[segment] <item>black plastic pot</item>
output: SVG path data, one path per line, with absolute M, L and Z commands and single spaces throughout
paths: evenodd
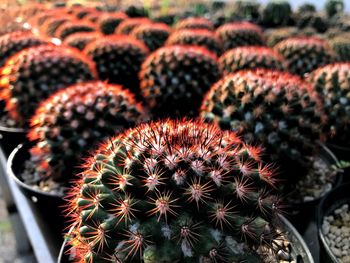
M 28 143 L 18 145 L 9 156 L 7 164 L 7 172 L 9 176 L 16 184 L 22 193 L 31 201 L 33 209 L 35 210 L 35 213 L 42 217 L 43 221 L 46 222 L 52 232 L 55 236 L 58 241 L 62 239 L 62 234 L 64 231 L 65 226 L 63 222 L 66 221 L 64 216 L 62 212 L 66 203 L 63 199 L 63 195 L 45 192 L 24 183 L 21 176 L 25 162 L 30 158 L 29 150 L 32 144 Z
M 346 183 L 334 189 L 323 198 L 318 207 L 317 218 L 318 234 L 320 242 L 320 246 L 321 262 L 324 263 L 340 263 L 332 253 L 329 247 L 326 242 L 325 237 L 322 232 L 322 225 L 324 217 L 332 213 L 336 209 L 346 203 L 350 205 L 350 183 Z
M 309 250 L 302 237 L 294 227 L 285 217 L 281 217 L 282 225 L 282 230 L 284 234 L 288 237 L 288 239 L 292 245 L 292 250 L 294 251 L 293 256 L 296 260 L 296 262 L 301 263 L 314 263 L 314 260 Z M 75 257 L 74 255 L 74 251 L 67 241 L 64 241 L 60 250 L 59 256 L 57 262 L 58 263 L 70 263 L 74 262 Z
M 25 129 L 17 128 L 10 128 L 2 126 L 0 126 L 0 145 L 3 151 L 7 158 L 10 155 L 14 148 L 18 146 L 18 144 L 22 143 L 25 141 L 26 137 L 26 131 Z
M 286 210 L 288 219 L 292 222 L 293 225 L 297 228 L 299 232 L 303 234 L 307 227 L 309 222 L 316 221 L 317 207 L 323 197 L 323 196 L 310 201 L 299 202 L 297 203 L 287 204 Z M 321 159 L 323 160 L 330 166 L 334 165 L 338 163 L 338 159 L 337 158 L 330 149 L 323 144 L 320 144 L 321 149 L 320 154 Z M 336 176 L 335 180 L 333 184 L 333 189 L 341 184 L 343 177 L 343 173 L 339 171 Z
M 328 143 L 327 146 L 337 157 L 340 161 L 343 161 L 350 162 L 350 147 L 344 146 L 339 145 L 331 143 Z M 350 167 L 344 169 L 344 181 L 346 181 L 350 182 Z

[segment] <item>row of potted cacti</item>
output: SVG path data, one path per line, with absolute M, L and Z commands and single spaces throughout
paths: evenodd
M 298 250 L 303 244 L 299 237 L 292 234 L 292 227 L 280 222 L 280 215 L 284 203 L 297 213 L 307 203 L 313 210 L 319 199 L 342 181 L 338 160 L 319 141 L 346 147 L 350 117 L 348 63 L 334 63 L 341 59 L 326 41 L 316 37 L 288 38 L 276 44 L 273 49 L 264 46 L 266 34 L 259 26 L 246 22 L 224 24 L 218 28 L 207 18 L 187 18 L 176 23 L 173 27 L 153 22 L 147 18 L 129 18 L 123 13 L 94 12 L 94 8 L 75 7 L 43 10 L 33 17 L 24 20 L 27 30 L 0 36 L 0 48 L 3 66 L 0 73 L 0 93 L 2 134 L 5 138 L 1 144 L 8 154 L 12 148 L 11 142 L 22 142 L 25 135 L 29 142 L 15 149 L 9 158 L 8 171 L 27 196 L 34 199 L 53 228 L 61 232 L 64 220 L 70 226 L 69 243 L 74 249 L 74 262 L 173 262 L 295 262 L 301 254 L 305 263 L 313 260 Z M 298 222 L 303 214 L 291 218 Z M 278 196 L 287 195 L 283 203 Z

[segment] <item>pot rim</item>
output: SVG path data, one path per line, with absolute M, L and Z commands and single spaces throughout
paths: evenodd
M 19 179 L 19 178 L 14 172 L 12 168 L 15 163 L 16 157 L 21 150 L 25 150 L 30 144 L 31 143 L 21 143 L 12 151 L 8 158 L 6 166 L 7 174 L 14 180 L 16 184 L 23 188 L 24 188 L 29 191 L 33 192 L 40 195 L 48 196 L 56 198 L 58 197 L 60 198 L 64 197 L 64 194 L 62 194 L 47 192 L 41 190 L 33 187 L 25 183 Z
M 321 212 L 324 210 L 324 204 L 327 199 L 330 195 L 330 194 L 334 192 L 338 192 L 341 188 L 345 187 L 350 188 L 350 182 L 348 182 L 338 186 L 333 189 L 323 197 L 318 207 L 317 212 L 317 228 L 318 236 L 324 249 L 325 249 L 328 255 L 333 261 L 333 262 L 340 263 L 340 261 L 335 257 L 325 239 L 325 237 L 322 231 L 322 228 L 323 220 L 325 216 L 334 211 L 334 208 L 332 211 L 328 211 L 329 213 L 323 213 L 327 211 Z M 350 201 L 350 194 L 348 199 L 344 198 L 340 200 L 342 204 L 342 201 Z
M 23 128 L 12 127 L 8 127 L 1 125 L 0 126 L 0 133 L 3 132 L 19 133 L 27 133 L 27 129 Z

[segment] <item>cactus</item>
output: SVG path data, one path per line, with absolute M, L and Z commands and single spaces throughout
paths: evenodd
M 120 84 L 131 89 L 134 93 L 138 93 L 139 87 L 139 82 L 137 76 L 141 66 L 148 53 L 148 48 L 141 42 L 129 36 L 117 35 L 109 35 L 92 42 L 86 46 L 83 52 L 95 62 L 100 79 L 107 80 L 111 83 Z
M 143 108 L 136 103 L 130 92 L 123 90 L 121 86 L 113 85 L 100 82 L 89 82 L 78 84 L 59 90 L 41 103 L 30 121 L 30 129 L 28 133 L 29 140 L 35 142 L 31 151 L 33 159 L 38 160 L 37 171 L 45 178 L 50 178 L 58 182 L 67 183 L 72 177 L 82 154 L 93 148 L 94 145 L 102 139 L 108 136 L 112 136 L 116 131 L 131 127 L 144 120 L 146 116 Z
M 103 34 L 108 35 L 113 34 L 118 25 L 123 21 L 129 17 L 124 13 L 120 12 L 116 12 L 118 13 L 107 13 L 102 15 L 98 20 L 98 27 Z
M 262 29 L 258 26 L 254 24 L 247 22 L 241 22 L 237 23 L 231 23 L 225 24 L 219 27 L 216 31 L 218 38 L 222 41 L 225 51 L 241 46 L 247 46 L 256 45 L 254 46 L 264 45 L 264 39 Z
M 96 28 L 94 24 L 90 22 L 86 21 L 72 20 L 64 23 L 60 26 L 58 28 L 56 33 L 56 37 L 57 37 L 63 41 L 64 41 L 65 38 L 72 34 L 79 32 L 92 32 L 96 31 Z
M 342 145 L 349 145 L 350 123 L 350 70 L 350 63 L 336 63 L 334 64 L 330 64 L 313 71 L 307 79 L 312 84 L 314 88 L 320 95 L 320 96 L 324 101 L 324 106 L 326 114 L 329 118 L 329 130 L 331 137 L 330 139 L 335 143 Z
M 152 112 L 156 116 L 180 116 L 178 115 L 194 116 L 198 113 L 198 109 L 204 94 L 210 87 L 215 82 L 219 79 L 221 74 L 217 62 L 217 57 L 212 53 L 201 47 L 193 46 L 169 46 L 158 49 L 149 56 L 142 65 L 139 75 L 141 92 Z
M 215 84 L 206 95 L 201 108 L 201 117 L 208 122 L 216 123 L 223 129 L 229 129 L 243 134 L 246 141 L 252 144 L 257 142 L 263 143 L 269 156 L 273 160 L 279 160 L 282 168 L 293 167 L 295 162 L 305 166 L 314 150 L 314 142 L 319 139 L 324 139 L 326 135 L 325 126 L 327 119 L 322 109 L 322 103 L 316 93 L 310 85 L 297 76 L 281 72 L 262 69 L 251 71 L 241 71 L 227 76 Z
M 348 33 L 336 36 L 330 39 L 329 42 L 332 48 L 338 56 L 339 60 L 339 61 L 346 62 L 350 62 L 350 43 L 349 36 L 350 38 L 350 33 Z
M 296 23 L 297 27 L 302 29 L 308 27 L 310 27 L 314 29 L 318 32 L 320 33 L 324 33 L 328 28 L 328 19 L 324 15 L 313 12 L 304 12 L 306 13 L 301 13 L 297 15 L 296 19 Z
M 214 30 L 214 26 L 212 22 L 209 20 L 205 18 L 199 17 L 190 17 L 178 21 L 175 25 L 175 30 L 190 29 L 204 29 L 212 31 Z
M 284 40 L 288 38 L 297 36 L 299 32 L 299 29 L 295 27 L 280 27 L 282 28 L 272 29 L 265 32 L 267 45 L 270 47 L 272 47 L 283 40 Z
M 201 46 L 206 48 L 217 55 L 220 55 L 222 51 L 222 44 L 218 37 L 211 31 L 204 29 L 183 29 L 173 32 L 175 33 L 171 34 L 166 43 L 168 45 L 192 45 Z
M 272 245 L 273 240 L 277 238 L 275 222 L 279 213 L 279 201 L 274 192 L 275 180 L 274 173 L 269 166 L 260 161 L 260 148 L 246 145 L 232 132 L 223 132 L 214 126 L 187 120 L 179 121 L 166 120 L 141 125 L 111 139 L 97 150 L 86 162 L 82 176 L 71 191 L 68 211 L 71 215 L 73 229 L 70 241 L 79 256 L 77 262 L 171 263 L 178 262 L 236 262 L 235 251 L 240 241 L 252 250 L 248 251 L 245 260 L 251 259 L 250 255 L 259 256 L 252 249 L 262 244 Z M 262 262 L 257 259 L 248 262 Z
M 337 58 L 335 53 L 327 43 L 327 42 L 315 37 L 293 37 L 284 40 L 278 43 L 274 48 L 284 57 L 287 62 L 288 70 L 292 73 L 300 75 L 303 75 L 312 71 L 317 68 L 330 63 L 334 62 Z
M 290 21 L 292 13 L 292 9 L 288 1 L 282 0 L 270 0 L 267 4 L 263 10 L 262 18 L 262 22 L 264 25 L 269 27 L 284 26 L 288 25 L 289 21 Z
M 140 25 L 142 25 L 148 23 L 152 23 L 150 22 L 152 21 L 147 18 L 127 18 L 120 23 L 115 30 L 115 32 L 116 34 L 127 35 L 135 28 Z
M 83 51 L 86 46 L 90 43 L 102 37 L 102 35 L 98 32 L 78 32 L 68 36 L 63 42 L 64 44 L 78 49 L 81 51 Z
M 327 0 L 325 4 L 325 8 L 326 14 L 330 17 L 332 17 L 343 12 L 344 10 L 344 2 L 341 0 Z
M 147 24 L 140 25 L 136 27 L 131 31 L 130 36 L 131 36 L 141 41 L 148 47 L 150 51 L 153 51 L 159 48 L 164 45 L 165 41 L 167 40 L 169 36 L 171 31 L 170 27 L 163 23 L 145 23 Z
M 298 7 L 297 12 L 297 13 L 302 14 L 300 13 L 311 12 L 316 12 L 316 6 L 314 4 L 307 2 L 302 4 Z
M 58 28 L 65 23 L 69 21 L 73 20 L 73 16 L 69 15 L 57 15 L 59 16 L 55 16 L 48 19 L 40 26 L 40 32 L 44 35 L 49 37 L 53 37 L 56 36 Z
M 82 54 L 73 49 L 48 45 L 40 45 L 42 46 L 33 47 L 26 49 L 9 58 L 0 72 L 0 100 L 6 101 L 6 108 L 12 118 L 18 122 L 18 126 L 24 127 L 28 124 L 27 121 L 34 112 L 39 102 L 44 99 L 57 90 L 71 84 L 95 79 L 97 77 L 95 65 L 92 61 Z
M 20 51 L 27 48 L 41 45 L 49 43 L 46 40 L 39 38 L 35 36 L 29 31 L 17 31 L 15 32 L 6 34 L 0 37 L 0 67 L 4 66 L 5 63 L 8 58 Z
M 223 54 L 219 59 L 219 65 L 224 75 L 228 75 L 229 73 L 233 73 L 240 70 L 247 69 L 265 68 L 268 69 L 284 70 L 285 64 L 283 57 L 276 52 L 272 49 L 266 47 L 252 46 L 245 46 L 232 49 Z
M 245 20 L 249 21 L 256 22 L 259 20 L 260 15 L 259 11 L 260 7 L 260 4 L 255 0 L 237 0 L 233 3 L 233 7 L 232 14 L 229 16 L 233 16 L 236 19 Z

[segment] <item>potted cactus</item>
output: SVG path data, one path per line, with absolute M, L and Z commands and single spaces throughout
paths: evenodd
M 260 148 L 245 144 L 232 132 L 219 130 L 216 126 L 197 121 L 181 120 L 182 121 L 164 120 L 144 124 L 111 138 L 99 147 L 86 161 L 83 172 L 70 193 L 70 204 L 67 210 L 71 219 L 72 227 L 68 237 L 69 243 L 72 247 L 74 262 L 131 262 L 135 263 L 184 262 L 277 262 L 296 260 L 298 243 L 291 243 L 279 229 L 284 224 L 279 220 L 280 202 L 275 192 L 276 178 L 271 166 L 261 161 Z M 299 254 L 304 262 L 313 262 L 305 250 Z

